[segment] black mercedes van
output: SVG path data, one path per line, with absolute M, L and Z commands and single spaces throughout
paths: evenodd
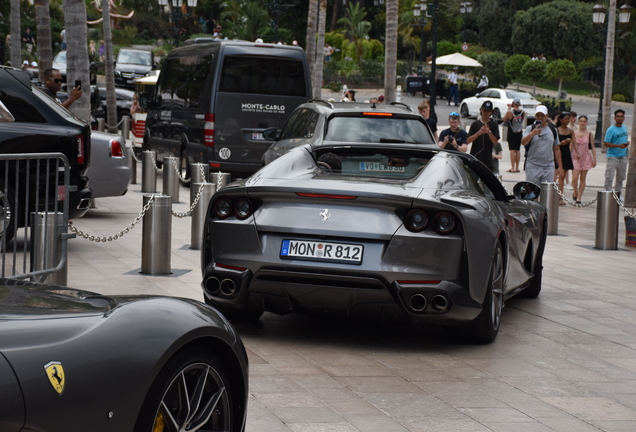
M 160 73 L 155 94 L 147 103 L 148 112 L 143 146 L 145 150 L 156 150 L 159 162 L 166 156 L 179 156 L 182 174 L 188 178 L 190 163 L 208 163 L 212 171 L 228 172 L 240 177 L 252 174 L 260 168 L 262 156 L 272 143 L 263 137 L 263 130 L 274 127 L 280 129 L 294 109 L 311 98 L 311 82 L 305 53 L 301 48 L 293 46 L 200 38 L 187 41 L 185 45 L 170 52 Z M 141 95 L 142 107 L 147 98 Z

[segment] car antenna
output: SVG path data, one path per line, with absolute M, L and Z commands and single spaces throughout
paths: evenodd
M 371 108 L 376 109 L 377 107 L 376 108 L 376 103 L 374 102 L 372 102 L 372 104 Z

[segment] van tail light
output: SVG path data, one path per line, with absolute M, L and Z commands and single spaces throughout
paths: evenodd
M 122 146 L 119 140 L 117 139 L 111 139 L 109 143 L 109 153 L 111 158 L 117 158 L 119 159 L 124 158 L 124 154 Z
M 76 138 L 77 148 L 77 163 L 80 164 L 84 164 L 85 162 L 85 145 L 84 136 L 79 134 Z
M 205 113 L 204 136 L 204 145 L 209 147 L 213 147 L 214 145 L 215 121 L 215 117 L 214 114 L 210 113 Z

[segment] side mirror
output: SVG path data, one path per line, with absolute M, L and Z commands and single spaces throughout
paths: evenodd
M 513 189 L 513 194 L 516 199 L 530 200 L 534 201 L 538 199 L 541 192 L 541 188 L 533 183 L 524 181 L 523 181 L 516 184 Z
M 143 92 L 142 93 L 138 95 L 138 99 L 139 105 L 144 111 L 148 110 L 150 103 L 149 98 L 147 93 Z
M 263 136 L 265 140 L 272 141 L 277 141 L 277 130 L 276 126 L 271 128 L 265 129 L 262 133 Z

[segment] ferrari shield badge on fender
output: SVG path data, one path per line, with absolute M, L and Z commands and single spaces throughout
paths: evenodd
M 321 218 L 323 223 L 325 223 L 330 217 L 331 216 L 328 209 L 325 209 L 319 214 Z
M 65 375 L 63 367 L 60 361 L 51 361 L 45 365 L 44 364 L 44 368 L 50 383 L 56 392 L 61 395 L 64 389 L 65 385 Z

